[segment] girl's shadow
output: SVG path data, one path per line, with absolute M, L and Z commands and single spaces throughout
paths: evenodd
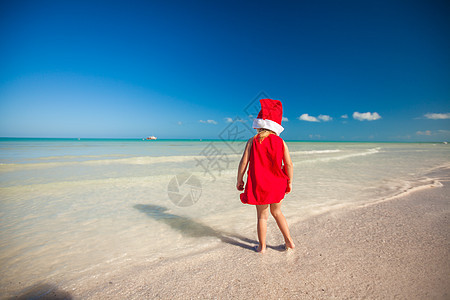
M 173 229 L 178 231 L 184 235 L 194 237 L 204 237 L 209 236 L 218 238 L 223 242 L 250 250 L 254 250 L 258 242 L 239 235 L 221 232 L 201 223 L 186 217 L 176 215 L 166 212 L 168 209 L 164 207 L 146 204 L 138 204 L 133 207 L 144 213 L 149 217 L 153 219 L 164 223 L 168 225 Z M 284 249 L 283 246 L 267 246 L 276 250 L 280 250 Z

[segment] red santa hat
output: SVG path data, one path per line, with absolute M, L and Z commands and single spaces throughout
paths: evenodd
M 281 101 L 277 100 L 267 99 L 260 99 L 261 106 L 261 110 L 258 115 L 256 119 L 254 119 L 252 127 L 256 129 L 261 128 L 267 129 L 273 131 L 278 135 L 285 129 L 281 126 L 282 118 L 282 105 Z

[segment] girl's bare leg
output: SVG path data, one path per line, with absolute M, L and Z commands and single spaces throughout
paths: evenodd
M 285 241 L 286 247 L 287 248 L 291 248 L 291 249 L 295 248 L 295 245 L 290 235 L 290 234 L 287 222 L 284 216 L 281 211 L 281 202 L 279 203 L 270 204 L 270 211 L 272 215 L 275 219 L 280 230 L 283 235 Z
M 267 223 L 269 212 L 268 205 L 256 205 L 257 213 L 257 230 L 259 242 L 259 247 L 258 245 L 257 252 L 259 252 L 264 253 L 266 249 L 266 239 L 267 227 Z

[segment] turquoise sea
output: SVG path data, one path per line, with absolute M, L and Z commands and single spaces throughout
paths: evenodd
M 245 145 L 245 141 L 209 140 L 158 140 L 154 141 L 97 139 L 23 139 L 2 138 L 0 142 L 0 266 L 2 273 L 0 280 L 1 294 L 6 297 L 14 295 L 25 287 L 44 282 L 70 290 L 99 275 L 114 272 L 123 267 L 155 262 L 162 258 L 185 258 L 232 240 L 237 244 L 256 239 L 254 208 L 240 203 L 239 192 L 235 190 L 237 165 Z M 289 223 L 297 223 L 316 214 L 347 206 L 368 204 L 389 199 L 418 189 L 440 186 L 439 179 L 431 176 L 433 170 L 450 168 L 450 145 L 435 143 L 367 143 L 287 142 L 294 164 L 293 192 L 283 200 L 283 210 Z M 280 235 L 269 236 L 268 244 L 277 245 L 283 243 Z

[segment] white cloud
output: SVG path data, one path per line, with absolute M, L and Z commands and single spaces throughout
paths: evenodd
M 425 118 L 430 119 L 450 119 L 450 113 L 428 113 L 424 115 Z
M 364 113 L 354 112 L 353 114 L 353 118 L 360 121 L 365 121 L 363 120 L 371 121 L 381 119 L 381 116 L 376 112 L 373 113 L 369 112 Z
M 215 124 L 213 125 L 219 124 L 214 120 L 209 120 L 203 121 L 205 120 L 199 120 L 200 123 L 211 124 Z
M 238 122 L 245 123 L 248 121 L 243 119 L 242 119 L 238 117 L 234 118 L 236 119 L 229 118 L 231 117 L 228 117 L 224 118 L 225 122 L 229 123 Z
M 430 136 L 432 134 L 430 130 L 425 130 L 427 131 L 417 131 L 416 134 L 419 135 L 426 135 Z
M 425 130 L 423 131 L 418 131 L 417 130 L 416 135 L 436 136 L 442 136 L 449 135 L 450 133 L 450 131 L 448 130 L 439 130 L 433 131 L 429 130 Z
M 309 134 L 309 138 L 311 139 L 315 138 L 320 139 L 321 137 L 321 135 L 317 134 Z
M 288 122 L 289 121 L 287 117 L 282 117 L 282 122 Z
M 346 114 L 345 114 L 341 116 L 341 118 L 346 119 L 348 119 L 348 115 Z
M 319 119 L 325 122 L 331 121 L 332 119 L 333 118 L 327 115 L 319 115 L 318 118 Z
M 320 121 L 327 122 L 333 120 L 333 118 L 328 115 L 323 115 L 321 114 L 317 117 L 311 116 L 308 114 L 303 114 L 299 117 L 298 118 L 299 120 L 311 122 L 322 122 Z
M 180 121 L 177 122 L 178 125 L 182 125 L 182 122 Z
M 307 114 L 302 114 L 298 119 L 303 121 L 314 122 L 319 122 L 319 121 L 316 117 L 310 116 Z

